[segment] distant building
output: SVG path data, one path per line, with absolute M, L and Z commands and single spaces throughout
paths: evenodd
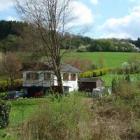
M 23 71 L 23 87 L 26 89 L 29 96 L 33 96 L 35 94 L 42 94 L 42 92 L 46 92 L 46 91 L 51 89 L 56 90 L 57 90 L 58 85 L 57 80 L 57 78 L 52 69 L 46 64 L 45 64 L 39 63 L 41 64 L 29 64 L 24 66 Z M 63 64 L 61 67 L 61 71 L 62 81 L 65 93 L 66 92 L 70 92 L 78 90 L 78 75 L 81 71 L 78 69 L 68 64 Z
M 93 77 L 91 78 L 83 78 L 79 79 L 79 91 L 81 91 L 92 92 L 94 88 L 95 89 L 98 88 L 102 88 L 104 84 L 103 80 L 99 77 Z

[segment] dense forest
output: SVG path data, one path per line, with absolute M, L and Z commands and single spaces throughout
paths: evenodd
M 16 51 L 21 49 L 22 46 L 23 48 L 22 41 L 22 33 L 24 29 L 27 25 L 26 23 L 14 21 L 0 21 L 0 51 L 4 51 L 2 52 L 9 51 Z
M 62 42 L 62 49 L 72 48 L 72 49 L 77 51 L 80 52 L 92 52 L 96 51 L 114 52 L 128 52 L 139 51 L 140 47 L 140 38 L 136 39 L 138 40 L 124 39 L 120 39 L 122 40 L 116 39 L 92 39 L 88 37 L 85 37 L 77 35 L 72 35 L 68 33 L 66 33 L 65 38 L 67 38 L 65 42 Z M 24 48 L 24 38 L 23 33 L 25 36 L 24 31 L 27 27 L 29 28 L 28 24 L 23 22 L 11 21 L 0 21 L 0 51 L 6 52 L 7 51 L 15 51 L 20 50 Z

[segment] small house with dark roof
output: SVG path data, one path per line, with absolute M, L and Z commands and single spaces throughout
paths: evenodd
M 28 95 L 33 96 L 33 94 L 40 94 L 41 92 L 45 92 L 51 88 L 51 89 L 55 89 L 58 87 L 57 78 L 52 69 L 48 64 L 37 63 L 35 64 L 25 64 L 23 67 L 23 86 L 27 91 Z M 78 90 L 78 75 L 81 71 L 78 69 L 68 64 L 65 64 L 61 65 L 61 71 L 62 81 L 65 93 L 66 92 L 70 92 Z
M 79 91 L 93 92 L 92 91 L 94 90 L 92 89 L 101 88 L 104 86 L 104 81 L 99 77 L 93 77 L 91 78 L 80 78 L 78 82 L 79 84 Z

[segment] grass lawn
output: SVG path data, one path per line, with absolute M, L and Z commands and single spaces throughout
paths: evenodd
M 90 60 L 94 63 L 99 63 L 100 60 L 103 60 L 104 61 L 104 65 L 107 67 L 120 67 L 122 63 L 127 61 L 133 57 L 139 57 L 140 59 L 140 53 L 132 53 L 116 52 L 85 52 L 79 53 L 81 52 L 77 53 L 79 52 L 71 52 L 67 54 L 66 53 L 65 59 L 86 59 Z
M 13 136 L 9 136 L 5 137 L 3 136 L 9 134 L 9 131 L 11 131 L 11 128 L 17 128 L 15 127 L 19 125 L 23 122 L 28 119 L 29 119 L 29 118 L 36 110 L 37 108 L 38 110 L 39 105 L 41 105 L 43 103 L 47 102 L 47 99 L 45 98 L 41 98 L 43 99 L 22 99 L 14 101 L 11 101 L 11 107 L 12 105 L 11 109 L 10 118 L 10 123 L 8 127 L 8 128 L 1 130 L 0 131 L 0 140 L 16 140 L 11 137 Z

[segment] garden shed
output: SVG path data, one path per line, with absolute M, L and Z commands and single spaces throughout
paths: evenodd
M 79 82 L 79 91 L 81 91 L 92 92 L 93 90 L 94 89 L 103 87 L 104 83 L 104 81 L 99 77 L 93 77 L 91 78 L 80 78 L 78 84 Z

